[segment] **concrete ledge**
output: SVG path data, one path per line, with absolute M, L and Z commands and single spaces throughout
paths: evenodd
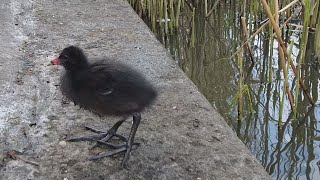
M 2 29 L 0 33 L 0 99 L 0 151 L 4 152 L 0 157 L 0 179 L 155 179 L 271 179 L 218 113 L 214 109 L 170 57 L 148 28 L 125 0 L 60 0 L 56 1 L 46 0 L 2 0 L 0 4 L 0 21 Z M 87 132 L 82 126 L 88 125 L 106 129 L 116 121 L 117 117 L 98 117 L 77 107 L 63 99 L 58 87 L 61 68 L 48 66 L 50 60 L 64 47 L 73 44 L 79 45 L 91 56 L 107 56 L 127 63 L 142 71 L 156 86 L 160 94 L 157 102 L 143 113 L 142 120 L 135 139 L 142 144 L 132 151 L 127 169 L 120 169 L 121 156 L 89 162 L 88 157 L 105 149 L 88 150 L 91 144 L 87 142 L 64 142 L 65 137 Z M 15 160 L 6 156 L 5 152 L 15 150 L 17 155 Z M 120 129 L 120 133 L 128 134 L 129 122 Z

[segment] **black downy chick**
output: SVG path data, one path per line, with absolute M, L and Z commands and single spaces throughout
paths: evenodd
M 98 159 L 104 157 L 108 157 L 121 152 L 125 151 L 125 155 L 121 165 L 124 167 L 129 157 L 130 152 L 134 144 L 134 138 L 141 119 L 141 112 L 156 99 L 157 94 L 154 88 L 140 73 L 126 65 L 105 59 L 90 63 L 86 56 L 80 48 L 75 46 L 70 46 L 62 50 L 59 57 L 50 62 L 54 65 L 62 65 L 66 70 L 61 79 L 61 90 L 64 96 L 65 96 L 76 104 L 85 109 L 102 115 L 111 115 L 122 116 L 123 118 L 116 123 L 106 132 L 104 132 L 87 127 L 89 129 L 99 134 L 86 137 L 78 137 L 69 139 L 69 141 L 92 140 L 105 144 L 115 149 L 113 152 L 99 155 L 90 158 L 90 160 Z M 126 119 L 129 115 L 133 115 L 133 124 L 128 139 L 116 133 L 118 128 Z M 124 145 L 114 145 L 107 142 L 115 136 L 125 141 Z

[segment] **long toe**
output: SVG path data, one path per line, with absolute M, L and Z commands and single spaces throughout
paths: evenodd
M 101 130 L 96 129 L 88 126 L 85 126 L 85 128 L 95 133 L 97 133 L 96 135 L 92 135 L 76 137 L 71 137 L 66 140 L 69 141 L 96 141 L 101 140 L 99 141 L 107 142 L 114 137 L 116 137 L 121 140 L 125 142 L 127 142 L 127 138 L 119 134 L 117 134 L 115 130 L 111 128 L 111 129 L 106 132 Z M 97 144 L 95 144 L 94 146 L 95 148 Z
M 125 152 L 124 158 L 121 164 L 122 167 L 125 167 L 127 160 L 128 162 L 129 156 L 129 155 L 131 151 L 133 145 L 140 145 L 140 143 L 133 143 L 130 149 L 127 144 L 127 143 L 116 145 L 109 143 L 98 141 L 98 143 L 101 143 L 115 149 L 116 150 L 110 151 L 112 152 L 100 154 L 89 158 L 89 160 L 95 160 L 107 157 L 111 157 L 112 156 L 120 153 Z
M 100 144 L 103 143 L 110 146 L 110 143 L 107 143 L 111 138 L 116 137 L 117 137 L 122 140 L 126 142 L 127 142 L 127 138 L 124 137 L 124 136 L 117 134 L 112 131 L 108 131 L 108 133 L 106 134 L 107 135 L 97 141 L 94 145 L 89 148 L 92 149 L 98 146 L 99 142 Z
M 127 150 L 127 147 L 125 146 L 120 148 L 119 148 L 109 153 L 106 153 L 94 156 L 89 158 L 89 160 L 95 160 L 100 159 L 106 157 L 110 157 L 116 154 L 123 152 Z
M 127 143 L 120 144 L 116 144 L 100 141 L 102 140 L 98 140 L 97 143 L 108 146 L 109 147 L 115 149 L 119 149 L 120 148 L 128 146 L 127 145 Z M 137 142 L 132 145 L 137 145 L 137 146 L 141 144 Z
M 112 136 L 107 137 L 109 138 L 105 137 L 104 139 L 100 139 L 106 142 L 111 139 L 111 138 L 115 136 L 124 141 L 127 142 L 127 138 L 125 138 L 125 137 L 121 135 L 116 133 L 116 130 L 112 129 L 112 128 L 107 131 L 108 132 L 101 130 L 88 126 L 85 126 L 85 128 L 93 132 L 98 133 L 104 133 L 108 135 L 108 134 Z
M 67 141 L 96 141 L 101 139 L 107 136 L 109 134 L 107 133 L 101 133 L 103 134 L 91 135 L 87 136 L 73 137 L 67 139 Z
M 86 129 L 96 133 L 107 133 L 105 131 L 94 128 L 89 126 L 85 126 Z

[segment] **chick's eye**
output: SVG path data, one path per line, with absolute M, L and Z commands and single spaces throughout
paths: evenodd
M 64 54 L 61 55 L 57 58 L 62 59 L 68 59 L 70 58 L 66 55 L 62 55 Z

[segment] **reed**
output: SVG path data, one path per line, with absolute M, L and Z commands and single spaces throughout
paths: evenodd
M 179 22 L 181 7 L 181 1 L 183 0 L 178 0 L 178 4 L 176 10 L 175 24 L 175 28 L 179 28 Z
M 313 12 L 315 12 L 317 8 L 318 9 L 317 13 L 315 13 L 313 14 L 317 14 L 317 18 L 315 18 L 314 17 L 314 21 L 316 21 L 315 19 L 317 19 L 317 21 L 315 24 L 315 29 L 316 27 L 315 34 L 315 38 L 314 42 L 315 52 L 316 58 L 320 59 L 320 12 L 319 14 L 320 8 L 320 2 L 317 2 L 317 7 L 315 7 L 315 11 Z M 315 16 L 316 15 L 312 16 L 315 17 Z
M 196 32 L 195 17 L 195 9 L 193 6 L 192 15 L 192 32 L 191 41 L 192 47 L 195 47 L 195 36 Z
M 304 6 L 303 23 L 303 31 L 300 43 L 300 51 L 299 60 L 297 60 L 301 63 L 304 63 L 304 59 L 306 52 L 308 38 L 309 30 L 310 17 L 311 9 L 311 4 L 310 0 L 304 0 Z
M 239 87 L 238 104 L 238 120 L 241 120 L 242 119 L 243 105 L 243 88 L 244 90 L 243 81 L 243 53 L 241 50 L 238 55 L 238 59 L 239 75 Z
M 278 25 L 274 19 L 266 0 L 261 0 L 267 14 L 275 31 L 279 45 L 281 46 L 283 54 L 286 57 L 288 57 L 287 49 L 281 35 L 280 29 Z M 291 61 L 289 61 L 291 68 L 293 71 L 295 75 L 299 80 L 300 85 L 304 92 L 307 97 L 312 105 L 314 106 L 315 103 L 314 102 L 311 96 L 305 87 L 301 78 L 297 76 L 298 74 L 297 70 L 293 62 Z M 293 111 L 293 99 L 289 89 L 287 88 L 287 94 Z M 280 58 L 282 66 L 283 69 L 284 67 L 284 58 Z M 284 71 L 283 71 L 284 73 L 286 72 Z

